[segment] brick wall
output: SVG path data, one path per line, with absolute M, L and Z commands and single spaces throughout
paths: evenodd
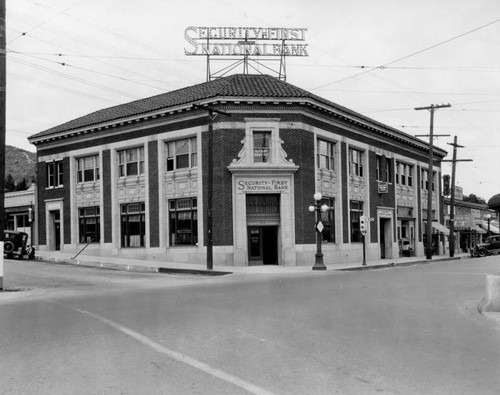
M 315 243 L 315 235 L 314 231 L 315 219 L 315 215 L 308 211 L 308 207 L 313 200 L 313 196 L 315 192 L 315 181 L 314 136 L 312 133 L 294 129 L 284 129 L 280 131 L 280 137 L 284 142 L 282 147 L 288 155 L 288 159 L 292 159 L 295 164 L 300 167 L 294 176 L 295 223 L 295 242 L 298 244 L 308 244 Z
M 232 182 L 232 175 L 227 168 L 237 156 L 242 147 L 241 142 L 245 135 L 244 130 L 215 130 L 213 137 L 213 242 L 213 246 L 233 245 L 233 231 Z M 202 133 L 202 151 L 203 161 L 202 165 L 203 175 L 203 205 L 207 208 L 208 186 L 208 133 Z M 205 209 L 203 213 L 205 224 L 207 220 L 207 212 Z
M 149 214 L 149 233 L 150 247 L 159 247 L 160 243 L 159 236 L 160 223 L 159 212 L 159 195 L 158 162 L 158 146 L 157 141 L 151 141 L 148 145 L 148 167 L 149 197 L 149 206 L 148 210 Z
M 110 150 L 104 150 L 102 153 L 102 159 L 103 167 L 101 176 L 103 180 L 103 211 L 101 214 L 102 221 L 104 221 L 104 243 L 112 243 L 112 226 L 113 222 L 112 217 L 112 211 L 111 178 L 111 154 Z

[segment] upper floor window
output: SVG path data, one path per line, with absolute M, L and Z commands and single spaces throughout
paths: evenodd
M 318 146 L 317 147 L 317 166 L 321 169 L 334 170 L 334 143 L 319 139 L 317 141 Z
M 364 177 L 363 176 L 362 151 L 350 148 L 349 150 L 349 159 L 350 173 L 351 175 L 355 175 L 360 177 Z
M 144 174 L 144 147 L 138 147 L 134 148 L 118 151 L 118 160 L 119 164 L 118 171 L 119 177 L 124 177 L 137 175 Z
M 77 183 L 96 181 L 100 179 L 99 168 L 98 155 L 89 156 L 76 159 L 77 163 Z
M 61 186 L 63 185 L 63 161 L 54 161 L 48 163 L 46 168 L 47 174 L 47 187 L 50 188 Z
M 192 168 L 197 166 L 197 141 L 196 137 L 192 137 L 194 138 L 189 138 L 172 141 L 166 143 L 167 171 L 171 171 L 184 168 Z
M 385 160 L 385 181 L 389 183 L 392 183 L 393 170 L 392 159 L 386 157 Z
M 413 184 L 413 175 L 412 177 L 413 170 L 413 166 L 399 162 L 397 162 L 396 167 L 396 183 L 402 185 L 412 186 Z
M 392 172 L 393 174 L 392 165 L 392 159 L 390 158 L 384 157 L 380 155 L 376 155 L 376 177 L 377 181 L 382 181 L 390 183 L 392 182 Z
M 271 131 L 253 131 L 253 157 L 255 163 L 264 163 L 270 161 L 271 137 Z
M 429 174 L 428 170 L 422 169 L 422 171 L 421 188 L 425 190 L 429 190 Z M 436 190 L 435 189 L 434 177 L 433 176 L 431 182 L 432 187 L 432 191 Z M 434 176 L 434 172 L 433 175 Z

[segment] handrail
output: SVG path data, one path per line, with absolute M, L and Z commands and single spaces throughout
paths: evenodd
M 89 245 L 90 244 L 96 239 L 91 239 L 76 255 L 72 258 L 70 259 L 76 259 Z

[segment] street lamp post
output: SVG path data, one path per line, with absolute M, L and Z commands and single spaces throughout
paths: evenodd
M 314 195 L 314 202 L 309 207 L 309 212 L 316 212 L 316 223 L 315 227 L 316 231 L 316 246 L 315 263 L 311 270 L 327 270 L 323 260 L 323 254 L 321 249 L 323 225 L 321 221 L 321 212 L 325 212 L 330 208 L 325 204 L 321 204 L 322 197 L 321 193 L 317 192 Z
M 486 216 L 487 224 L 487 237 L 490 236 L 490 226 L 491 218 L 491 214 L 487 214 Z

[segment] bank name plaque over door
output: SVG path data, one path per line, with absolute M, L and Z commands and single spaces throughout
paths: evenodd
M 272 192 L 277 193 L 290 191 L 290 180 L 282 178 L 268 178 L 264 179 L 241 179 L 237 180 L 236 185 L 237 191 L 241 193 L 250 192 Z

